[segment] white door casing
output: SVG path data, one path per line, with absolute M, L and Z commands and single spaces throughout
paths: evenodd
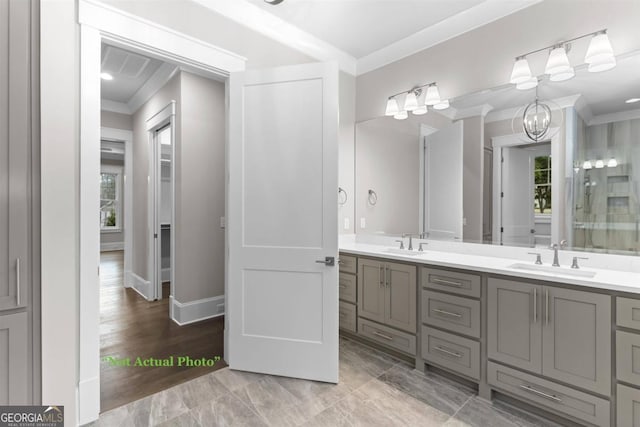
M 338 382 L 338 216 L 337 199 L 338 177 L 338 67 L 332 63 L 317 63 L 232 73 L 230 80 L 229 126 L 228 251 L 226 330 L 227 358 L 230 368 L 334 383 Z M 317 261 L 334 256 L 337 264 L 329 267 Z
M 424 213 L 424 230 L 432 238 L 455 240 L 461 240 L 463 233 L 463 122 L 458 121 L 425 137 L 424 168 L 425 177 L 424 184 L 424 198 L 425 202 Z
M 533 246 L 534 234 L 534 190 L 533 157 L 531 152 L 525 149 L 516 147 L 502 147 L 502 153 L 503 161 L 501 165 L 502 169 L 501 202 L 502 233 L 501 241 L 502 245 Z

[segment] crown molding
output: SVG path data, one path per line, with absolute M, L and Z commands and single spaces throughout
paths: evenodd
M 223 16 L 247 27 L 261 34 L 320 61 L 336 61 L 341 70 L 352 75 L 356 75 L 356 66 L 357 62 L 354 57 L 317 37 L 310 34 L 274 15 L 265 11 L 257 6 L 243 0 L 230 1 L 226 0 L 193 0 L 197 3 Z
M 509 15 L 538 3 L 543 0 L 521 0 L 513 1 L 487 0 L 471 8 L 448 18 L 422 30 L 359 59 L 357 63 L 357 75 L 361 75 L 414 54 Z
M 135 112 L 145 103 L 172 78 L 179 69 L 179 67 L 168 63 L 163 63 L 145 83 L 140 88 L 130 99 L 127 103 L 129 111 Z
M 480 105 L 460 110 L 456 110 L 454 120 L 457 120 L 471 117 L 480 116 L 484 118 L 493 110 L 493 106 L 485 103 Z
M 122 114 L 131 115 L 132 111 L 130 110 L 128 105 L 125 103 L 113 101 L 112 100 L 102 99 L 101 102 L 101 110 L 113 112 Z
M 624 121 L 627 120 L 640 119 L 640 109 L 636 109 L 634 110 L 630 110 L 607 114 L 595 116 L 590 119 L 587 123 L 588 127 L 589 126 L 599 125 L 614 122 Z

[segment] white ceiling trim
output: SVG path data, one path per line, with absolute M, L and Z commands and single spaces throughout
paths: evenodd
M 357 75 L 361 75 L 404 58 L 448 40 L 540 2 L 543 0 L 519 0 L 515 1 L 493 0 L 486 0 L 478 5 L 466 10 L 394 43 L 357 60 Z
M 140 88 L 131 98 L 127 103 L 130 112 L 135 112 L 169 81 L 179 69 L 177 66 L 167 63 L 163 63 L 145 83 Z
M 337 61 L 341 70 L 352 75 L 356 75 L 356 59 L 347 53 L 324 41 L 306 32 L 276 16 L 263 10 L 257 6 L 242 0 L 229 1 L 225 0 L 193 0 L 201 5 L 266 36 L 316 59 L 322 61 Z
M 575 107 L 586 115 L 588 114 L 587 106 L 584 101 L 580 102 L 582 98 L 581 93 L 560 98 L 552 99 L 551 102 L 555 103 L 558 107 L 562 109 L 571 107 Z M 490 123 L 505 120 L 512 120 L 517 112 L 522 109 L 526 104 L 521 105 L 500 110 L 492 111 L 486 116 L 485 123 Z M 541 102 L 545 102 L 545 100 L 541 100 Z
M 117 113 L 130 115 L 133 112 L 129 109 L 128 104 L 105 99 L 101 99 L 101 110 L 113 112 Z
M 588 126 L 598 125 L 607 123 L 623 121 L 627 120 L 640 119 L 640 109 L 636 109 L 634 110 L 630 110 L 607 114 L 595 116 L 590 120 L 588 122 Z

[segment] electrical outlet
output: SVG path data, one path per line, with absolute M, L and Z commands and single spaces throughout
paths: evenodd
M 223 217 L 220 217 L 220 228 L 224 229 L 226 226 L 226 219 L 223 215 Z
M 348 217 L 346 218 L 344 218 L 344 229 L 347 230 L 350 228 L 350 222 Z
M 465 216 L 463 219 L 463 226 L 467 226 L 467 219 Z
M 360 222 L 360 227 L 361 229 L 365 229 L 366 227 L 366 219 L 365 217 L 361 217 Z

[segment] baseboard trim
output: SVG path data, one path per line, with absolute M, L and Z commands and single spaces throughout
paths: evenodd
M 142 278 L 135 273 L 131 273 L 131 287 L 143 297 L 149 301 L 153 299 L 150 297 L 151 293 L 151 286 L 150 282 Z
M 202 299 L 185 303 L 181 303 L 172 296 L 170 296 L 170 312 L 172 320 L 176 323 L 181 326 L 219 316 L 224 315 L 225 303 L 225 297 L 223 295 L 215 297 Z
M 124 242 L 109 242 L 105 243 L 101 243 L 100 246 L 100 250 L 101 252 L 112 251 L 124 250 Z
M 127 288 L 131 288 L 134 279 L 133 278 L 133 273 L 130 271 L 128 270 L 124 272 L 124 287 Z
M 161 279 L 163 283 L 171 280 L 171 268 L 165 268 L 161 270 Z
M 78 420 L 80 425 L 88 424 L 98 419 L 100 411 L 100 384 L 99 377 L 96 376 L 79 382 L 78 387 L 78 398 L 81 403 L 79 406 Z

